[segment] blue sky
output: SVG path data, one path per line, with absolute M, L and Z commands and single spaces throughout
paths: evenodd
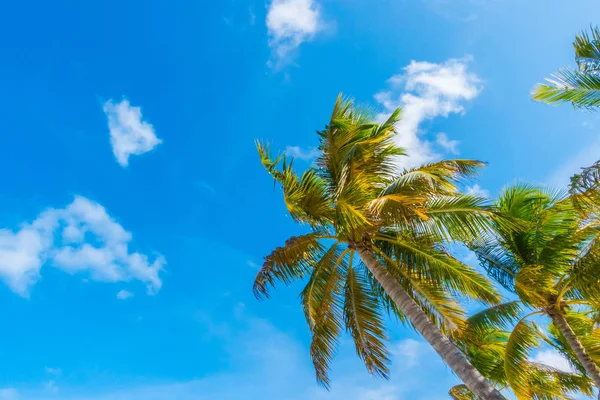
M 579 167 L 593 162 L 600 153 L 599 116 L 531 102 L 530 88 L 560 66 L 573 64 L 571 41 L 600 11 L 600 3 L 581 0 L 576 8 L 560 1 L 474 0 L 371 1 L 343 0 L 104 1 L 100 2 L 66 0 L 6 2 L 0 15 L 0 167 L 3 171 L 0 195 L 0 300 L 3 324 L 0 336 L 0 400 L 236 399 L 241 398 L 364 400 L 441 399 L 456 380 L 431 350 L 410 330 L 391 323 L 393 370 L 391 381 L 373 380 L 355 358 L 349 340 L 344 340 L 333 368 L 333 389 L 328 393 L 316 385 L 308 356 L 308 335 L 297 298 L 299 287 L 278 290 L 273 301 L 256 302 L 250 288 L 262 256 L 300 230 L 287 216 L 280 196 L 259 163 L 252 141 L 261 137 L 309 165 L 316 143 L 315 131 L 324 125 L 340 90 L 384 114 L 394 107 L 405 106 L 398 140 L 411 154 L 405 165 L 447 157 L 478 158 L 490 164 L 469 190 L 496 194 L 503 185 L 518 179 L 562 186 Z M 541 351 L 532 356 L 559 364 L 555 355 Z

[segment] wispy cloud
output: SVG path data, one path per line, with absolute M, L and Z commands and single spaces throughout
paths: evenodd
M 157 292 L 163 286 L 159 274 L 165 263 L 163 256 L 157 256 L 151 263 L 147 255 L 129 250 L 132 235 L 107 213 L 103 206 L 84 197 L 76 196 L 73 202 L 63 209 L 49 209 L 40 214 L 32 223 L 25 223 L 16 231 L 4 229 L 0 231 L 0 278 L 15 292 L 22 296 L 28 297 L 30 289 L 39 279 L 41 266 L 47 263 L 70 274 L 84 273 L 94 280 L 109 282 L 136 280 L 144 282 L 150 294 Z
M 401 341 L 396 344 L 391 350 L 393 355 L 397 358 L 401 359 L 405 362 L 406 366 L 412 367 L 418 364 L 419 360 L 423 353 L 424 343 L 410 338 Z
M 306 161 L 310 161 L 318 156 L 322 153 L 316 148 L 311 147 L 306 149 L 296 146 L 287 146 L 285 151 L 288 156 L 292 157 Z
M 425 121 L 441 117 L 447 117 L 451 114 L 461 114 L 465 112 L 464 103 L 474 99 L 482 90 L 480 78 L 468 70 L 468 65 L 472 57 L 465 57 L 460 59 L 451 59 L 441 63 L 421 62 L 413 61 L 405 67 L 404 72 L 389 79 L 389 89 L 380 92 L 375 95 L 375 99 L 383 106 L 387 114 L 398 107 L 402 107 L 402 119 L 397 125 L 398 134 L 396 138 L 397 145 L 405 149 L 410 157 L 402 157 L 399 162 L 400 166 L 406 168 L 415 166 L 438 159 L 442 156 L 434 150 L 431 142 L 424 138 L 424 133 L 420 128 L 421 124 Z M 457 151 L 458 141 L 449 139 L 447 135 L 438 136 L 437 143 L 445 150 L 450 152 Z M 388 115 L 380 115 L 379 119 L 385 119 Z
M 7 388 L 3 389 L 0 389 L 0 400 L 17 400 L 19 399 L 18 392 L 16 389 L 12 388 Z
M 444 150 L 454 155 L 459 154 L 458 147 L 458 146 L 460 142 L 457 140 L 453 140 L 448 138 L 448 137 L 445 133 L 441 132 L 436 137 L 436 143 Z
M 131 292 L 126 290 L 121 290 L 116 294 L 117 299 L 121 300 L 125 300 L 130 298 L 134 296 L 135 295 Z
M 120 102 L 116 103 L 111 100 L 107 101 L 104 105 L 104 111 L 107 117 L 111 143 L 117 162 L 124 167 L 128 166 L 130 155 L 140 155 L 150 151 L 162 142 L 156 135 L 154 127 L 143 119 L 140 107 L 135 107 L 130 105 L 129 101 L 124 99 Z
M 488 190 L 483 188 L 478 184 L 473 184 L 475 185 L 469 186 L 466 189 L 466 193 L 469 195 L 485 198 L 490 198 L 490 194 Z
M 560 370 L 566 372 L 575 372 L 569 362 L 561 354 L 556 351 L 551 349 L 541 350 L 535 354 L 531 361 L 546 365 Z
M 332 387 L 330 392 L 320 388 L 315 382 L 313 369 L 308 359 L 306 346 L 291 336 L 282 332 L 266 321 L 245 315 L 238 305 L 236 320 L 242 325 L 235 331 L 227 324 L 227 345 L 221 356 L 229 362 L 231 370 L 211 375 L 202 379 L 174 382 L 158 382 L 141 385 L 120 386 L 116 389 L 107 388 L 100 390 L 70 388 L 62 382 L 59 394 L 45 389 L 39 391 L 7 389 L 16 397 L 5 399 L 36 400 L 127 400 L 134 399 L 157 400 L 190 400 L 205 399 L 238 400 L 241 392 L 248 398 L 284 399 L 295 400 L 400 400 L 416 398 L 442 398 L 456 381 L 444 365 L 424 342 L 408 339 L 391 345 L 393 350 L 392 377 L 390 381 L 370 377 L 352 350 L 346 347 L 332 365 Z M 436 378 L 436 385 L 422 386 L 423 373 Z M 218 319 L 211 315 L 207 317 L 211 323 L 219 323 Z
M 303 43 L 312 40 L 321 27 L 321 20 L 319 7 L 315 1 L 311 0 L 272 0 L 269 6 L 266 20 L 266 24 L 268 29 L 269 45 L 272 50 L 272 60 L 268 63 L 273 68 L 278 69 L 292 61 L 298 47 Z

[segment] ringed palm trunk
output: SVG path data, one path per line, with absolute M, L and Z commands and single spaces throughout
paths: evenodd
M 375 278 L 398 307 L 407 317 L 414 327 L 436 351 L 444 361 L 471 391 L 481 400 L 507 400 L 504 396 L 476 369 L 458 349 L 439 329 L 429 318 L 398 282 L 380 264 L 371 251 L 365 248 L 357 248 L 360 257 Z
M 576 357 L 584 368 L 587 374 L 593 381 L 596 387 L 600 391 L 600 370 L 596 364 L 589 355 L 570 326 L 564 314 L 560 311 L 552 309 L 548 310 L 548 314 L 564 337 L 570 347 L 573 351 Z M 600 400 L 600 392 L 598 397 Z

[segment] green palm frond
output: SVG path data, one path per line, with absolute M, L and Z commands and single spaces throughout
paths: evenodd
M 589 73 L 600 70 L 600 28 L 591 26 L 589 33 L 584 31 L 577 35 L 573 44 L 575 50 L 576 60 L 580 71 Z
M 380 196 L 392 194 L 403 194 L 427 192 L 440 195 L 457 193 L 458 189 L 457 184 L 463 183 L 469 179 L 477 175 L 479 171 L 485 164 L 476 160 L 444 160 L 437 162 L 428 164 L 410 169 L 405 170 L 382 190 Z
M 493 306 L 478 312 L 469 317 L 467 320 L 468 327 L 475 332 L 486 332 L 492 329 L 507 329 L 522 318 L 523 306 L 520 301 L 512 301 Z
M 467 385 L 460 384 L 462 385 L 457 385 L 451 388 L 449 392 L 449 395 L 451 399 L 456 400 L 478 400 L 476 396 L 465 386 Z
M 343 250 L 335 243 L 319 261 L 305 289 L 301 295 L 305 310 L 305 314 L 312 332 L 312 339 L 310 347 L 310 353 L 316 373 L 317 381 L 328 388 L 330 383 L 328 375 L 329 367 L 337 349 L 338 338 L 343 326 L 343 306 L 342 302 L 344 273 L 346 266 L 348 249 Z
M 389 374 L 389 357 L 385 344 L 388 340 L 383 323 L 381 302 L 371 289 L 370 282 L 365 278 L 365 274 L 357 273 L 352 264 L 352 255 L 346 279 L 344 298 L 345 298 L 344 308 L 345 324 L 353 338 L 358 356 L 363 360 L 370 373 L 387 378 Z
M 474 269 L 453 257 L 447 252 L 435 247 L 424 237 L 417 238 L 397 235 L 383 232 L 375 236 L 375 240 L 382 242 L 379 247 L 388 249 L 387 254 L 391 254 L 404 265 L 419 275 L 424 275 L 453 293 L 490 304 L 499 304 L 500 297 L 497 291 L 489 280 Z
M 532 398 L 532 389 L 528 384 L 533 374 L 533 369 L 527 361 L 531 349 L 539 347 L 539 328 L 532 322 L 523 319 L 516 324 L 509 338 L 506 346 L 505 371 L 507 381 L 519 400 Z
M 550 104 L 571 103 L 578 108 L 584 108 L 592 110 L 600 106 L 600 32 L 598 27 L 591 27 L 590 33 L 584 31 L 575 38 L 574 47 L 578 69 L 564 68 L 553 74 L 551 78 L 545 80 L 549 83 L 536 85 L 532 91 L 533 99 Z
M 548 84 L 538 84 L 534 89 L 532 93 L 534 100 L 554 104 L 558 104 L 567 102 L 572 103 L 575 107 L 593 109 L 600 106 L 600 75 L 585 73 L 577 70 L 564 68 L 552 74 L 552 78 L 547 79 Z
M 276 281 L 281 281 L 288 286 L 292 281 L 301 279 L 305 277 L 309 274 L 314 263 L 319 259 L 322 254 L 324 249 L 322 245 L 319 241 L 319 233 L 309 233 L 309 234 L 288 239 L 283 247 L 276 248 L 271 254 L 266 257 L 263 265 L 255 280 L 253 289 L 256 298 L 269 297 L 269 288 L 274 286 Z

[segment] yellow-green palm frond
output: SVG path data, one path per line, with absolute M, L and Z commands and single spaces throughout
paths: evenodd
M 515 326 L 511 333 L 506 345 L 505 362 L 504 360 L 506 377 L 508 383 L 519 400 L 533 399 L 533 392 L 532 388 L 529 384 L 534 372 L 532 365 L 527 360 L 531 349 L 539 347 L 539 329 L 535 323 L 522 319 Z
M 318 233 L 309 233 L 309 234 L 288 239 L 283 247 L 278 247 L 269 255 L 265 257 L 264 263 L 255 280 L 253 288 L 256 298 L 269 297 L 269 288 L 274 287 L 276 281 L 281 281 L 288 286 L 292 281 L 301 279 L 310 274 L 312 268 L 322 255 L 324 248 L 320 242 Z
M 530 185 L 517 184 L 503 189 L 496 204 L 497 212 L 505 215 L 510 219 L 520 222 L 522 229 L 512 229 L 494 222 L 494 234 L 484 236 L 472 246 L 482 265 L 491 277 L 509 290 L 517 292 L 521 298 L 530 304 L 541 305 L 559 292 L 558 283 L 573 270 L 573 265 L 580 256 L 581 250 L 588 240 L 586 232 L 582 233 L 581 228 L 582 220 L 581 215 L 562 191 L 550 191 Z
M 307 321 L 311 330 L 312 336 L 310 351 L 318 382 L 329 388 L 329 380 L 328 373 L 330 364 L 336 352 L 338 340 L 343 324 L 343 286 L 345 266 L 348 250 L 343 250 L 337 243 L 332 245 L 315 266 L 309 281 L 301 295 Z
M 313 168 L 309 168 L 299 176 L 293 171 L 293 159 L 289 160 L 284 154 L 273 159 L 270 153 L 267 145 L 257 142 L 257 147 L 262 163 L 265 168 L 282 187 L 284 194 L 284 200 L 291 217 L 295 220 L 302 223 L 307 223 L 313 226 L 326 226 L 331 223 L 334 215 L 334 211 L 327 190 L 326 182 L 321 178 Z
M 480 311 L 470 316 L 467 320 L 467 329 L 475 334 L 485 334 L 485 333 L 495 329 L 508 329 L 522 318 L 522 315 L 524 308 L 521 302 L 517 300 L 496 305 Z
M 598 161 L 590 166 L 585 168 L 578 174 L 574 175 L 571 179 L 569 190 L 576 207 L 577 208 L 585 213 L 590 212 L 597 214 L 600 207 L 600 161 Z
M 527 383 L 529 387 L 530 399 L 541 400 L 570 400 L 575 395 L 591 395 L 593 391 L 590 380 L 583 375 L 565 372 L 546 365 L 532 362 L 527 362 L 528 366 L 528 379 Z
M 571 328 L 575 333 L 587 353 L 598 366 L 600 366 L 600 327 L 598 327 L 592 312 L 579 312 L 567 310 L 565 316 Z M 572 367 L 580 373 L 585 375 L 585 369 L 578 360 L 562 334 L 555 324 L 551 323 L 548 328 L 548 335 L 545 339 L 548 343 L 556 348 L 569 362 Z
M 344 291 L 344 314 L 346 326 L 354 341 L 357 354 L 364 362 L 368 370 L 371 374 L 389 378 L 389 358 L 386 344 L 388 340 L 383 323 L 382 308 L 381 302 L 372 289 L 369 281 L 364 273 L 357 272 L 352 264 L 352 255 L 349 264 Z
M 568 102 L 579 108 L 594 109 L 600 106 L 600 30 L 596 27 L 591 27 L 590 33 L 584 31 L 575 38 L 574 46 L 577 69 L 563 68 L 553 74 L 551 78 L 545 80 L 549 83 L 536 85 L 532 91 L 533 99 L 550 104 L 558 104 Z
M 553 74 L 551 78 L 547 79 L 548 84 L 537 84 L 532 93 L 534 100 L 552 104 L 570 103 L 579 108 L 594 109 L 600 106 L 600 75 L 582 72 L 577 70 L 567 68 L 563 68 Z
M 414 236 L 397 234 L 393 232 L 382 232 L 374 237 L 377 247 L 383 249 L 385 253 L 397 260 L 410 271 L 415 273 L 419 276 L 423 275 L 455 295 L 473 299 L 489 304 L 496 304 L 500 302 L 500 296 L 492 283 L 473 268 L 461 262 L 431 241 L 425 236 L 416 237 Z
M 462 384 L 454 386 L 450 389 L 449 393 L 448 393 L 451 399 L 456 400 L 478 400 L 477 396 L 476 396 L 470 391 L 466 385 Z
M 478 174 L 480 168 L 485 167 L 485 163 L 475 160 L 460 160 L 444 160 L 405 170 L 382 190 L 380 196 L 391 194 L 425 193 L 432 194 L 452 194 L 458 191 L 458 184 L 462 183 Z

